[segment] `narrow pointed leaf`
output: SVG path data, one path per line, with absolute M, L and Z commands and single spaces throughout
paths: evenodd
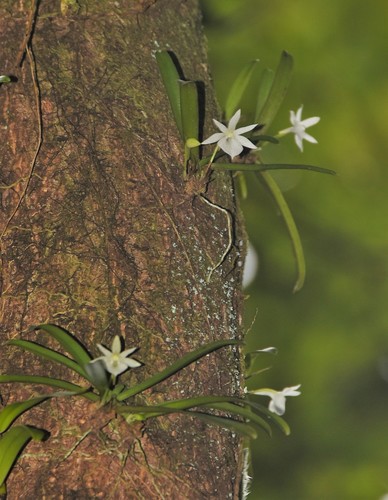
M 128 414 L 127 418 L 130 423 L 132 421 L 131 416 L 134 415 L 133 420 L 145 420 L 149 418 L 156 418 L 165 415 L 178 413 L 199 418 L 209 423 L 218 425 L 239 433 L 243 435 L 254 439 L 257 437 L 256 426 L 245 422 L 241 422 L 227 417 L 222 417 L 205 413 L 188 410 L 183 410 L 161 406 L 130 407 L 124 406 L 120 406 L 115 408 L 118 414 L 124 415 Z
M 247 172 L 252 171 L 261 172 L 273 170 L 305 170 L 320 173 L 332 175 L 336 175 L 335 171 L 328 169 L 311 165 L 295 164 L 259 164 L 255 163 L 251 164 L 227 163 L 213 163 L 211 167 L 215 170 L 225 170 Z
M 242 343 L 240 341 L 232 339 L 226 339 L 213 342 L 201 347 L 198 349 L 187 354 L 159 373 L 158 373 L 133 387 L 121 393 L 117 398 L 120 402 L 139 393 L 163 381 L 187 366 L 210 353 L 223 347 L 230 345 L 237 345 Z
M 213 403 L 205 405 L 206 407 L 227 412 L 233 414 L 237 415 L 243 418 L 248 420 L 251 424 L 255 424 L 265 431 L 269 436 L 272 436 L 271 426 L 261 417 L 253 412 L 249 409 L 235 404 L 226 402 L 221 403 Z
M 59 379 L 44 376 L 28 375 L 0 375 L 0 383 L 17 383 L 32 384 L 45 385 L 57 388 L 63 389 L 63 390 L 81 394 L 84 397 L 93 401 L 97 401 L 99 399 L 97 395 L 90 392 L 85 392 L 89 390 L 89 387 L 84 387 Z
M 272 177 L 268 172 L 263 171 L 257 173 L 260 180 L 274 200 L 279 209 L 287 228 L 292 245 L 295 257 L 297 276 L 293 291 L 294 293 L 300 290 L 303 286 L 305 279 L 306 269 L 303 248 L 300 238 L 299 233 L 291 212 L 285 199 L 280 189 Z
M 283 51 L 274 77 L 272 85 L 267 98 L 257 119 L 258 123 L 263 125 L 262 132 L 268 129 L 276 115 L 282 103 L 287 91 L 290 81 L 293 64 L 293 59 L 291 55 L 284 51 Z
M 237 110 L 243 95 L 251 79 L 253 73 L 256 68 L 259 61 L 259 59 L 252 61 L 242 69 L 233 84 L 227 98 L 225 106 L 225 116 L 226 120 L 229 120 Z
M 242 200 L 243 200 L 247 199 L 248 195 L 248 191 L 246 178 L 244 174 L 243 173 L 239 173 L 238 175 L 237 173 L 237 179 L 239 191 Z
M 181 410 L 186 410 L 191 408 L 196 407 L 212 405 L 218 403 L 234 402 L 242 404 L 245 404 L 245 400 L 231 396 L 199 396 L 197 397 L 189 398 L 170 401 L 166 401 L 156 406 L 161 406 L 165 408 L 173 408 Z
M 24 425 L 19 426 L 16 426 L 10 429 L 0 437 L 0 485 L 2 486 L 7 478 L 14 464 L 22 450 L 31 439 L 38 441 L 41 441 L 48 435 L 44 430 L 38 429 Z
M 90 362 L 92 358 L 84 347 L 69 333 L 65 330 L 55 325 L 49 324 L 40 324 L 33 329 L 38 330 L 42 330 L 49 334 L 53 337 L 59 342 L 63 349 L 67 351 L 73 358 L 78 364 L 81 368 L 85 365 Z M 87 373 L 84 370 L 84 375 L 87 379 Z
M 197 412 L 189 411 L 185 413 L 200 419 L 204 421 L 209 424 L 217 425 L 228 429 L 232 431 L 240 434 L 251 439 L 256 439 L 258 434 L 254 426 L 244 422 L 240 422 L 230 418 L 213 415 Z
M 179 80 L 180 97 L 181 105 L 181 116 L 183 137 L 185 144 L 188 139 L 194 139 L 198 140 L 199 130 L 199 119 L 198 96 L 198 91 L 196 82 L 192 81 L 185 81 Z M 193 161 L 197 162 L 199 159 L 199 149 L 197 147 L 189 149 L 188 154 Z
M 0 411 L 0 434 L 6 431 L 19 416 L 33 407 L 38 405 L 50 397 L 47 395 L 39 397 L 20 402 L 16 402 L 8 405 Z
M 85 370 L 81 367 L 73 360 L 53 350 L 40 345 L 34 342 L 23 340 L 16 339 L 8 341 L 8 344 L 17 346 L 22 348 L 39 356 L 64 365 L 76 372 L 85 378 Z
M 254 120 L 256 123 L 259 120 L 260 114 L 267 99 L 270 91 L 274 76 L 274 72 L 270 69 L 266 68 L 263 72 L 261 79 L 260 84 L 258 91 L 256 109 Z
M 180 88 L 178 83 L 180 76 L 172 57 L 168 51 L 158 51 L 155 56 L 168 97 L 175 122 L 182 139 L 184 137 L 182 124 L 181 113 Z
M 181 112 L 183 136 L 185 141 L 191 138 L 198 139 L 199 123 L 198 95 L 197 84 L 193 81 L 185 81 L 179 80 L 179 84 L 181 105 Z

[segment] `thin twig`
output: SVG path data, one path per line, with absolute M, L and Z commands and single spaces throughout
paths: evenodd
M 32 4 L 27 24 L 26 32 L 20 47 L 16 60 L 16 66 L 19 67 L 22 65 L 26 52 L 28 52 L 28 47 L 30 43 L 34 28 L 37 15 L 39 0 L 32 0 Z
M 41 101 L 40 90 L 38 82 L 35 58 L 32 50 L 28 45 L 26 49 L 31 71 L 32 78 L 33 82 L 36 105 L 36 110 L 38 121 L 38 140 L 34 155 L 30 165 L 30 168 L 26 182 L 22 193 L 17 204 L 0 235 L 0 241 L 4 236 L 10 224 L 20 207 L 25 197 L 32 178 L 37 159 L 43 142 L 43 123 L 41 105 Z

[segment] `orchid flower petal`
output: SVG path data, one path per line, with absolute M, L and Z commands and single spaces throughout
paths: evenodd
M 135 368 L 141 366 L 141 363 L 134 359 L 127 357 L 131 354 L 137 349 L 136 347 L 121 351 L 121 343 L 120 338 L 117 334 L 113 339 L 111 351 L 98 343 L 97 345 L 98 349 L 103 353 L 103 355 L 91 361 L 92 363 L 98 360 L 103 360 L 106 370 L 114 376 L 116 376 L 125 371 L 129 368 Z
M 216 133 L 212 135 L 207 139 L 202 142 L 203 145 L 210 144 L 217 142 L 218 147 L 231 157 L 232 159 L 237 156 L 242 152 L 244 147 L 252 149 L 256 149 L 256 146 L 248 139 L 241 135 L 252 130 L 258 125 L 254 124 L 236 129 L 237 124 L 241 116 L 241 110 L 239 109 L 231 118 L 227 126 L 214 119 L 212 120 L 222 133 Z
M 295 136 L 295 141 L 298 148 L 303 152 L 303 140 L 316 144 L 318 141 L 313 137 L 305 132 L 306 128 L 310 127 L 316 124 L 320 121 L 320 117 L 313 117 L 302 120 L 302 113 L 303 105 L 295 112 L 290 110 L 290 121 L 293 126 L 280 131 L 278 135 L 282 136 L 292 132 Z

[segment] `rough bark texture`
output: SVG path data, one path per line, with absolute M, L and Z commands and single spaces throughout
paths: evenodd
M 73 332 L 94 354 L 97 341 L 109 346 L 115 333 L 123 336 L 127 347 L 140 346 L 137 358 L 146 365 L 123 376 L 124 381 L 139 381 L 206 342 L 222 338 L 235 338 L 241 336 L 241 317 L 239 224 L 230 175 L 213 176 L 205 197 L 228 210 L 234 219 L 234 245 L 222 265 L 206 280 L 228 245 L 228 227 L 226 213 L 205 202 L 182 177 L 183 151 L 156 65 L 154 50 L 168 47 L 178 55 L 186 77 L 206 83 L 206 122 L 218 114 L 209 78 L 197 0 L 109 1 L 41 1 L 29 50 L 23 51 L 32 7 L 30 0 L 2 0 L 0 7 L 0 31 L 2 35 L 1 74 L 13 74 L 18 80 L 0 88 L 1 132 L 0 150 L 1 252 L 1 373 L 50 374 L 59 378 L 69 374 L 6 345 L 6 341 L 17 336 L 45 342 L 44 336 L 27 331 L 32 324 L 53 322 Z M 9 498 L 238 498 L 241 443 L 232 433 L 183 416 L 164 417 L 131 427 L 81 399 L 52 400 L 27 415 L 25 420 L 48 429 L 52 435 L 46 443 L 30 443 L 8 480 Z M 240 394 L 240 355 L 235 349 L 225 349 L 203 359 L 146 394 L 143 400 L 149 403 L 202 394 Z M 5 402 L 30 396 L 31 390 L 14 385 L 0 387 Z M 40 112 L 43 136 L 40 148 Z

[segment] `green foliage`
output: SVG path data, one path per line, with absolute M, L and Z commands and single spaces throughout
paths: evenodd
M 33 328 L 49 334 L 72 357 L 68 357 L 58 352 L 31 341 L 16 339 L 9 341 L 11 345 L 68 368 L 85 379 L 87 385 L 81 386 L 68 381 L 39 375 L 0 375 L 0 383 L 41 384 L 64 390 L 7 405 L 0 413 L 0 468 L 0 486 L 5 492 L 5 480 L 22 449 L 29 439 L 43 439 L 44 431 L 25 426 L 10 427 L 18 417 L 51 398 L 75 396 L 84 397 L 103 406 L 108 404 L 113 405 L 116 413 L 123 416 L 128 423 L 145 420 L 175 413 L 181 413 L 204 420 L 208 423 L 225 427 L 250 438 L 256 438 L 261 429 L 271 435 L 270 421 L 284 431 L 287 431 L 287 424 L 267 410 L 251 402 L 249 398 L 238 398 L 230 396 L 200 396 L 192 398 L 176 400 L 167 400 L 156 405 L 140 405 L 134 400 L 135 396 L 164 381 L 184 368 L 217 350 L 229 346 L 239 346 L 242 342 L 232 339 L 218 340 L 205 345 L 185 355 L 160 372 L 138 384 L 130 387 L 117 382 L 116 368 L 110 370 L 105 358 L 120 359 L 120 347 L 119 337 L 115 338 L 110 351 L 100 346 L 103 351 L 109 353 L 99 359 L 93 360 L 84 346 L 71 334 L 58 326 L 50 324 L 43 324 Z M 135 349 L 123 351 L 122 360 L 132 353 Z M 128 366 L 141 366 L 136 360 L 130 360 Z M 215 415 L 205 410 L 221 412 Z M 108 370 L 112 375 L 109 380 L 107 374 Z
M 231 88 L 225 105 L 225 119 L 229 120 L 239 107 L 240 103 L 247 88 L 251 80 L 253 73 L 256 69 L 259 62 L 259 60 L 254 60 L 242 69 L 239 75 L 238 75 Z
M 166 92 L 168 97 L 175 122 L 182 139 L 184 138 L 181 111 L 181 101 L 179 81 L 181 77 L 170 52 L 166 51 L 157 51 L 155 55 Z
M 259 123 L 263 125 L 262 132 L 268 129 L 279 111 L 287 92 L 290 82 L 293 65 L 293 57 L 288 53 L 283 51 L 274 77 L 271 86 L 268 85 L 270 79 L 266 75 L 271 73 L 265 73 L 261 82 L 263 89 L 258 91 L 257 106 L 255 120 Z M 266 93 L 268 93 L 267 97 L 264 100 Z M 261 101 L 263 101 L 263 105 L 261 107 Z
M 158 51 L 156 58 L 177 127 L 184 141 L 185 154 L 184 177 L 188 174 L 188 161 L 192 161 L 191 173 L 205 178 L 206 185 L 213 170 L 232 170 L 237 172 L 241 194 L 244 199 L 248 194 L 243 172 L 254 171 L 276 204 L 285 223 L 291 242 L 294 253 L 296 266 L 296 280 L 293 292 L 299 291 L 304 284 L 306 269 L 302 244 L 296 224 L 286 201 L 274 178 L 269 174 L 268 170 L 307 170 L 325 173 L 335 173 L 331 170 L 307 165 L 293 164 L 264 164 L 259 153 L 261 148 L 267 144 L 279 144 L 277 137 L 264 135 L 279 111 L 289 86 L 293 65 L 293 57 L 283 50 L 274 77 L 271 70 L 264 69 L 259 86 L 256 90 L 255 120 L 259 126 L 258 132 L 251 131 L 254 125 L 236 129 L 239 112 L 238 108 L 250 83 L 257 66 L 258 60 L 254 60 L 242 69 L 230 89 L 226 99 L 224 115 L 229 122 L 228 127 L 224 126 L 219 136 L 224 136 L 224 141 L 228 141 L 233 134 L 233 140 L 244 146 L 256 148 L 243 158 L 253 158 L 254 162 L 244 161 L 230 164 L 217 161 L 228 153 L 233 158 L 229 150 L 225 150 L 221 140 L 211 138 L 203 144 L 218 142 L 211 156 L 201 157 L 199 146 L 198 137 L 203 135 L 199 129 L 199 116 L 198 99 L 196 82 L 179 80 L 178 63 L 172 53 L 165 51 Z M 251 130 L 249 137 L 237 137 Z
M 0 436 L 0 494 L 7 494 L 6 485 L 6 480 L 19 455 L 28 442 L 32 439 L 36 441 L 42 441 L 47 435 L 45 431 L 26 425 L 18 425 L 8 430 Z
M 240 342 L 232 339 L 220 340 L 207 344 L 185 355 L 160 372 L 131 387 L 127 387 L 123 384 L 117 384 L 117 376 L 112 376 L 110 381 L 98 372 L 105 371 L 103 360 L 93 361 L 85 348 L 75 337 L 65 330 L 55 325 L 43 324 L 33 329 L 41 330 L 57 340 L 62 348 L 67 350 L 74 358 L 68 358 L 57 352 L 29 341 L 17 340 L 11 340 L 10 344 L 69 368 L 86 379 L 92 385 L 80 386 L 68 381 L 37 375 L 0 375 L 0 383 L 6 383 L 15 382 L 27 384 L 41 384 L 63 389 L 66 392 L 59 392 L 12 404 L 5 408 L 0 415 L 0 430 L 6 430 L 18 416 L 51 397 L 72 396 L 81 396 L 104 405 L 113 404 L 117 413 L 124 415 L 128 422 L 135 420 L 145 420 L 149 418 L 162 416 L 169 413 L 188 412 L 196 417 L 197 412 L 192 412 L 192 408 L 201 406 L 212 409 L 223 410 L 229 414 L 240 416 L 244 422 L 237 421 L 228 415 L 221 417 L 220 426 L 228 420 L 228 428 L 233 428 L 236 422 L 235 432 L 245 428 L 245 433 L 252 434 L 251 427 L 256 428 L 260 427 L 269 432 L 268 423 L 259 416 L 256 406 L 250 404 L 248 399 L 238 399 L 228 396 L 201 396 L 187 400 L 167 401 L 155 406 L 133 405 L 133 398 L 137 395 L 169 378 L 176 373 L 218 349 L 229 346 L 238 346 Z M 217 423 L 218 416 L 212 416 L 211 423 Z M 200 417 L 205 419 L 206 415 L 202 412 Z M 120 404 L 124 401 L 128 404 Z M 225 407 L 221 405 L 228 403 Z
M 4 83 L 9 83 L 11 82 L 11 78 L 9 76 L 5 75 L 1 75 L 0 78 L 0 85 Z

